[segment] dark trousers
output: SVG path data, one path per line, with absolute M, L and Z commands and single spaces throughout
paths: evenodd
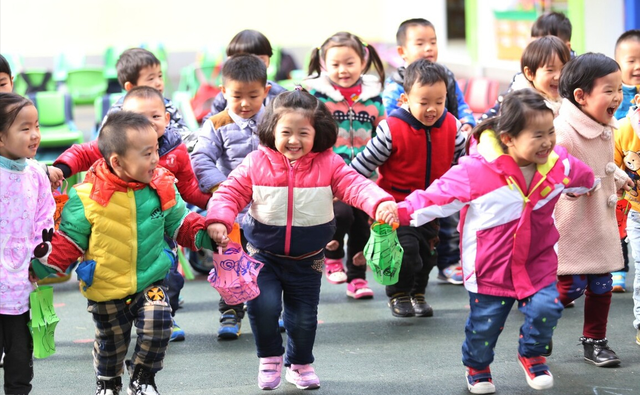
M 4 393 L 8 395 L 21 394 L 28 394 L 32 388 L 31 381 L 33 377 L 33 344 L 31 335 L 29 330 L 27 324 L 30 319 L 30 314 L 28 311 L 20 315 L 4 315 L 0 314 L 0 352 L 4 351 L 5 355 L 4 360 Z
M 353 258 L 357 253 L 362 252 L 369 238 L 370 234 L 369 216 L 363 211 L 348 205 L 341 201 L 335 201 L 333 205 L 336 222 L 336 231 L 332 239 L 339 243 L 338 249 L 334 251 L 325 250 L 325 256 L 329 259 L 341 259 L 345 257 L 344 246 L 344 240 L 346 235 L 348 235 L 346 261 L 347 283 L 357 278 L 366 279 L 366 265 L 356 267 L 353 263 Z
M 606 338 L 606 330 L 612 295 L 612 277 L 610 273 L 603 274 L 575 275 L 568 275 L 558 276 L 558 281 L 557 285 L 560 299 L 564 306 L 568 304 L 572 301 L 585 294 L 583 337 L 592 338 L 597 340 Z
M 221 296 L 219 302 L 219 312 L 222 314 L 229 310 L 234 310 L 238 319 L 243 319 L 245 315 L 245 304 L 243 303 L 232 305 L 227 304 Z M 245 237 L 242 229 L 240 229 L 241 239 L 241 244 L 244 250 L 247 251 L 247 241 Z
M 391 298 L 394 294 L 401 293 L 412 295 L 425 293 L 430 272 L 437 262 L 437 254 L 436 247 L 438 239 L 438 220 L 435 220 L 419 227 L 402 226 L 397 229 L 397 233 L 398 239 L 404 251 L 398 282 L 394 285 L 386 286 L 386 295 Z
M 179 298 L 181 289 L 184 287 L 184 278 L 178 271 L 178 265 L 177 248 L 179 248 L 175 241 L 165 236 L 165 239 L 172 250 L 173 257 L 173 263 L 164 281 L 164 285 L 168 296 L 171 309 L 171 315 L 174 316 L 179 307 Z
M 252 256 L 264 264 L 257 279 L 261 295 L 247 302 L 248 314 L 259 358 L 284 355 L 283 339 L 279 329 L 278 320 L 284 305 L 283 321 L 287 334 L 286 354 L 284 359 L 285 365 L 296 364 L 310 364 L 314 361 L 313 350 L 316 335 L 318 307 L 324 258 L 322 253 L 303 260 L 286 259 L 264 252 L 258 252 Z
M 457 227 L 459 222 L 460 214 L 461 213 L 457 212 L 449 217 L 440 218 L 439 221 L 440 226 L 439 237 L 439 242 L 437 246 L 438 257 L 437 262 L 438 269 L 441 271 L 450 266 L 460 262 L 460 250 L 459 246 L 460 242 L 460 236 Z

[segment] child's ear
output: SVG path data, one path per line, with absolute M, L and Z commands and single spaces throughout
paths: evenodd
M 523 70 L 523 73 L 526 79 L 530 82 L 535 78 L 535 74 L 532 71 L 528 66 L 525 66 Z
M 585 93 L 582 88 L 576 88 L 573 92 L 574 98 L 577 103 L 581 105 L 584 105 L 585 101 Z
M 169 112 L 165 112 L 164 118 L 165 116 L 165 121 L 166 125 L 169 125 L 170 121 L 170 116 L 171 116 Z
M 506 133 L 501 133 L 499 136 L 500 139 L 503 145 L 509 147 L 513 146 L 513 141 L 511 137 Z
M 128 92 L 129 91 L 136 86 L 129 81 L 126 81 L 123 86 L 124 90 Z
M 120 170 L 122 167 L 120 163 L 119 158 L 117 154 L 113 154 L 109 157 L 108 162 L 112 169 L 117 170 L 115 169 Z
M 271 85 L 267 83 L 266 87 L 265 85 L 264 98 L 265 96 L 265 99 L 268 94 L 271 88 Z
M 408 97 L 406 93 L 407 92 L 402 92 L 404 93 L 401 93 L 400 97 L 398 101 L 398 102 L 400 105 L 409 103 L 408 102 Z
M 403 46 L 397 46 L 397 52 L 400 57 L 404 60 L 406 60 L 405 57 L 405 51 Z

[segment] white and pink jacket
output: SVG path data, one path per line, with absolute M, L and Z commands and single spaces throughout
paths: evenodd
M 246 239 L 256 248 L 275 254 L 298 258 L 320 251 L 331 239 L 335 231 L 333 204 L 334 196 L 348 204 L 358 208 L 373 216 L 378 205 L 384 201 L 394 201 L 393 197 L 381 189 L 374 183 L 347 166 L 342 158 L 330 149 L 319 153 L 310 152 L 292 164 L 283 154 L 260 145 L 257 151 L 250 152 L 240 165 L 232 171 L 211 198 L 208 207 L 206 225 L 217 222 L 225 224 L 229 232 L 238 213 L 251 202 L 251 206 L 242 224 Z
M 33 250 L 42 240 L 42 230 L 53 228 L 53 218 L 55 210 L 55 204 L 49 180 L 43 169 L 35 162 L 31 160 L 21 161 L 11 161 L 3 157 L 0 163 L 0 315 L 19 315 L 29 311 L 29 294 L 34 289 L 28 278 L 28 272 Z
M 439 217 L 446 217 L 461 210 L 459 229 L 461 237 L 461 255 L 465 285 L 470 292 L 521 299 L 526 298 L 555 281 L 558 264 L 556 250 L 559 234 L 554 224 L 553 211 L 561 193 L 586 194 L 594 185 L 594 175 L 589 167 L 566 152 L 564 148 L 556 146 L 545 165 L 537 165 L 537 170 L 528 188 L 522 172 L 514 160 L 503 152 L 493 131 L 487 129 L 481 137 L 477 153 L 460 159 L 459 164 L 453 167 L 426 190 L 415 191 L 399 204 L 400 225 L 419 226 Z

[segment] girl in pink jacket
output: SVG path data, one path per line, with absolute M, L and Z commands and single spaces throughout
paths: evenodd
M 260 389 L 271 390 L 280 386 L 284 349 L 278 325 L 278 319 L 284 303 L 283 318 L 288 337 L 284 364 L 286 368 L 286 380 L 301 389 L 319 388 L 320 382 L 311 364 L 314 360 L 313 347 L 317 325 L 317 312 L 324 259 L 324 248 L 335 232 L 333 205 L 334 196 L 348 204 L 358 208 L 380 221 L 391 223 L 397 220 L 396 204 L 393 197 L 346 165 L 343 159 L 331 150 L 337 139 L 337 126 L 329 110 L 315 97 L 303 91 L 298 90 L 279 94 L 269 106 L 259 127 L 260 147 L 245 158 L 241 165 L 231 172 L 211 198 L 206 222 L 210 237 L 224 248 L 228 242 L 227 236 L 239 211 L 251 203 L 250 209 L 244 218 L 242 227 L 248 242 L 247 249 L 252 256 L 264 263 L 257 280 L 261 295 L 247 303 L 248 313 L 260 360 L 258 382 Z
M 40 142 L 40 135 L 37 110 L 31 101 L 13 93 L 0 93 L 0 335 L 0 355 L 4 349 L 4 389 L 7 394 L 26 394 L 30 392 L 33 373 L 32 355 L 33 351 L 32 339 L 27 324 L 30 319 L 29 296 L 33 288 L 29 274 L 29 265 L 33 250 L 42 240 L 42 230 L 53 228 L 55 204 L 51 191 L 51 185 L 45 172 L 33 159 Z
M 464 158 L 424 191 L 415 191 L 397 206 L 401 225 L 419 226 L 439 217 L 444 217 L 460 211 L 461 254 L 465 286 L 470 295 L 470 312 L 465 331 L 466 337 L 462 349 L 468 389 L 471 393 L 486 394 L 495 392 L 490 367 L 498 337 L 515 301 L 526 318 L 520 332 L 517 360 L 524 371 L 528 385 L 537 390 L 553 387 L 553 377 L 542 355 L 546 353 L 555 327 L 563 309 L 556 287 L 557 256 L 554 248 L 558 240 L 558 232 L 554 224 L 553 209 L 561 193 L 583 194 L 594 188 L 594 176 L 590 168 L 554 144 L 556 139 L 553 123 L 553 113 L 540 94 L 529 88 L 509 93 L 504 99 L 499 116 L 485 121 L 475 129 L 474 136 L 478 142 L 477 152 Z

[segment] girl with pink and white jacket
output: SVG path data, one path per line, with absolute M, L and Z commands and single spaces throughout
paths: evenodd
M 260 291 L 259 297 L 247 302 L 248 313 L 260 360 L 258 382 L 260 389 L 271 390 L 279 386 L 285 350 L 278 326 L 278 320 L 284 303 L 283 320 L 288 336 L 285 359 L 286 380 L 302 389 L 318 388 L 320 383 L 312 365 L 314 358 L 312 353 L 317 325 L 317 312 L 324 259 L 324 248 L 335 232 L 333 205 L 334 196 L 383 222 L 391 223 L 397 220 L 396 204 L 393 197 L 346 165 L 343 159 L 331 150 L 337 139 L 337 126 L 329 110 L 315 97 L 303 91 L 298 90 L 280 94 L 270 104 L 258 129 L 261 146 L 249 154 L 239 166 L 231 172 L 211 198 L 206 222 L 211 238 L 224 248 L 228 242 L 228 234 L 238 213 L 251 202 L 250 209 L 244 218 L 242 227 L 248 242 L 247 248 L 253 257 L 264 263 L 257 280 Z
M 494 347 L 515 301 L 526 319 L 520 330 L 518 361 L 525 371 L 527 382 L 532 388 L 543 389 L 553 387 L 553 379 L 544 357 L 563 307 L 559 302 L 556 286 L 557 257 L 555 247 L 559 236 L 554 224 L 553 209 L 562 193 L 584 194 L 594 187 L 594 177 L 591 169 L 556 145 L 552 110 L 546 105 L 541 95 L 530 88 L 509 93 L 504 99 L 499 116 L 485 121 L 474 130 L 474 137 L 479 141 L 476 153 L 461 158 L 459 163 L 423 191 L 415 191 L 398 205 L 400 224 L 418 226 L 440 217 L 444 217 L 460 211 L 461 254 L 465 286 L 470 295 L 470 313 L 466 326 L 466 339 L 462 348 L 468 388 L 471 393 L 494 393 L 495 389 L 489 366 L 494 358 Z
M 51 184 L 44 170 L 33 159 L 40 142 L 40 135 L 37 110 L 31 101 L 13 93 L 0 93 L 0 335 L 0 355 L 4 349 L 4 389 L 7 394 L 26 394 L 30 392 L 33 373 L 33 363 L 32 358 L 33 348 L 31 336 L 27 324 L 30 318 L 29 296 L 33 288 L 29 273 L 29 265 L 33 250 L 42 240 L 42 230 L 53 228 L 53 217 L 55 210 L 55 204 L 51 191 Z

